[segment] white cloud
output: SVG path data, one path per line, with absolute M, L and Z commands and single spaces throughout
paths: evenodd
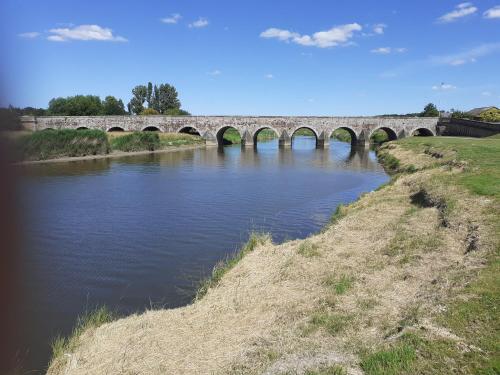
M 180 14 L 176 13 L 172 14 L 170 15 L 172 16 L 161 19 L 162 22 L 168 24 L 177 24 L 180 19 L 182 19 L 182 17 Z
M 489 97 L 493 95 L 492 94 L 490 91 L 484 91 L 480 94 L 483 96 Z
M 389 47 L 379 47 L 381 48 L 372 49 L 371 51 L 372 53 L 381 54 L 390 54 L 391 52 L 391 48 Z
M 374 25 L 373 30 L 374 33 L 379 35 L 384 34 L 384 29 L 387 28 L 387 25 L 386 25 L 382 23 Z
M 205 27 L 209 25 L 209 21 L 205 18 L 201 17 L 199 19 L 189 24 L 189 28 L 201 28 Z
M 408 73 L 440 66 L 452 66 L 456 67 L 470 63 L 474 63 L 487 56 L 500 52 L 500 42 L 498 43 L 488 43 L 477 46 L 477 47 L 454 54 L 435 56 L 430 56 L 425 59 L 408 62 L 400 66 L 384 72 L 379 75 L 383 78 L 394 78 Z
M 454 10 L 450 12 L 445 14 L 439 18 L 438 17 L 438 22 L 443 23 L 448 23 L 453 22 L 457 20 L 466 16 L 471 15 L 477 12 L 478 8 L 473 5 L 473 4 L 469 2 L 465 2 L 457 5 Z
M 448 91 L 455 90 L 457 87 L 453 85 L 449 84 L 441 83 L 440 85 L 436 85 L 432 86 L 432 90 L 437 91 Z
M 274 75 L 272 74 L 267 74 L 266 73 L 265 78 L 270 79 L 274 79 Z
M 429 60 L 430 63 L 436 65 L 444 65 L 459 66 L 467 64 L 476 62 L 478 58 L 500 51 L 500 43 L 490 43 L 488 44 L 484 44 L 464 52 L 456 54 L 431 57 Z
M 485 11 L 483 15 L 486 18 L 491 19 L 500 18 L 500 5 L 498 5 Z
M 128 40 L 120 36 L 115 36 L 110 28 L 106 28 L 96 25 L 82 25 L 69 28 L 56 28 L 48 30 L 51 34 L 46 38 L 51 41 L 61 42 L 73 40 L 91 41 L 89 40 L 100 41 L 125 42 Z
M 350 24 L 342 25 L 334 27 L 326 31 L 319 31 L 311 35 L 302 35 L 298 33 L 276 28 L 270 28 L 261 33 L 259 37 L 266 38 L 272 38 L 287 42 L 291 42 L 305 46 L 312 46 L 320 48 L 325 48 L 348 44 L 349 40 L 353 37 L 355 32 L 362 30 L 362 26 L 356 23 L 352 23 Z
M 215 77 L 215 76 L 219 76 L 223 73 L 219 70 L 217 69 L 215 70 L 214 70 L 208 73 L 208 75 Z
M 407 51 L 407 49 L 405 48 L 400 48 L 382 47 L 378 47 L 380 48 L 372 49 L 371 51 L 372 53 L 381 54 L 402 53 L 403 53 Z
M 32 39 L 36 38 L 41 35 L 40 34 L 39 32 L 24 32 L 26 33 L 22 33 L 18 34 L 19 37 L 28 39 Z

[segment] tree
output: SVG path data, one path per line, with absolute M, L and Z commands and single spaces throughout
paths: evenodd
M 146 86 L 142 85 L 137 85 L 132 91 L 133 97 L 130 102 L 130 106 L 131 110 L 134 114 L 140 114 L 144 109 L 144 102 L 145 102 L 147 98 L 147 94 L 148 90 Z
M 158 96 L 157 101 L 158 99 L 159 113 L 165 114 L 170 109 L 180 109 L 180 102 L 178 98 L 178 94 L 176 89 L 172 85 L 166 84 L 161 84 L 158 89 Z
M 55 98 L 50 101 L 48 111 L 50 115 L 79 116 L 87 116 L 98 115 L 102 113 L 102 104 L 100 99 L 98 96 L 88 95 L 77 95 L 65 98 Z
M 148 104 L 148 108 L 152 108 L 152 100 L 153 90 L 153 86 L 151 82 L 148 82 L 147 91 L 147 96 L 146 100 Z
M 189 115 L 189 113 L 180 109 L 181 108 L 181 104 L 178 98 L 178 93 L 174 86 L 167 84 L 154 85 L 150 82 L 148 82 L 147 86 L 143 85 L 136 86 L 132 91 L 133 96 L 128 106 L 129 108 L 129 113 L 142 114 L 144 110 L 144 102 L 147 102 L 147 108 L 155 110 L 158 114 L 171 115 Z
M 103 102 L 102 105 L 102 114 L 105 115 L 123 115 L 126 113 L 124 107 L 124 105 L 121 99 L 117 100 L 114 96 L 107 96 Z
M 51 115 L 67 115 L 67 99 L 60 97 L 56 98 L 54 98 L 50 100 L 48 108 L 48 113 Z
M 439 117 L 439 112 L 437 108 L 433 103 L 428 103 L 424 108 L 423 112 L 421 113 L 421 117 Z

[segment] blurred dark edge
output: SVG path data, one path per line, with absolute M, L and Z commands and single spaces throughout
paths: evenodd
M 0 374 L 17 374 L 22 373 L 22 366 L 19 360 L 19 338 L 22 328 L 19 316 L 20 309 L 19 305 L 22 295 L 19 279 L 20 267 L 19 260 L 21 255 L 19 218 L 20 214 L 16 206 L 17 200 L 16 184 L 17 182 L 16 169 L 12 164 L 12 149 L 7 137 L 2 134 L 7 129 L 12 129 L 16 124 L 17 119 L 3 114 L 0 117 L 0 307 Z

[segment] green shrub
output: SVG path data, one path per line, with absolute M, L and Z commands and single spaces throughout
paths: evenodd
M 62 157 L 72 157 L 92 155 L 107 154 L 109 150 L 108 138 L 104 132 L 99 130 L 80 130 L 67 129 L 63 130 L 48 130 L 35 132 L 27 136 L 22 137 L 18 140 L 24 160 L 43 160 Z
M 158 134 L 154 132 L 135 132 L 122 136 L 116 137 L 111 140 L 111 146 L 113 150 L 118 150 L 127 152 L 138 151 L 152 151 L 156 150 L 160 148 L 160 138 Z
M 479 116 L 482 121 L 491 122 L 500 122 L 500 110 L 492 108 L 492 109 L 486 111 L 480 114 L 480 116 Z
M 371 135 L 370 140 L 372 143 L 377 144 L 381 144 L 388 141 L 389 139 L 388 135 L 387 134 L 384 130 L 378 129 Z
M 139 114 L 142 115 L 146 115 L 144 116 L 153 115 L 159 115 L 159 112 L 152 108 L 146 108 Z

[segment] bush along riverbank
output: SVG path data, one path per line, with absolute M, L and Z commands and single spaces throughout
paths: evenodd
M 78 130 L 67 129 L 63 130 L 51 130 L 35 132 L 13 132 L 7 135 L 15 161 L 38 161 L 62 158 L 106 155 L 121 152 L 132 152 L 165 150 L 174 147 L 203 145 L 204 141 L 201 137 L 187 134 L 147 132 L 133 132 L 129 133 L 121 132 L 107 133 L 97 130 Z
M 211 279 L 203 284 L 193 304 L 177 309 L 149 311 L 97 326 L 91 325 L 70 340 L 72 344 L 56 352 L 48 374 L 124 373 L 247 374 L 495 374 L 499 372 L 498 350 L 500 318 L 499 314 L 500 186 L 500 139 L 415 138 L 386 143 L 378 152 L 382 160 L 391 160 L 392 181 L 376 191 L 365 194 L 356 202 L 338 209 L 329 225 L 323 231 L 304 240 L 296 240 L 277 245 L 272 244 L 268 237 L 257 237 L 243 251 L 215 269 Z
M 73 157 L 91 155 L 98 155 L 107 154 L 110 150 L 110 146 L 105 133 L 97 130 L 68 130 L 48 131 L 35 132 L 27 135 L 23 135 L 15 140 L 16 146 L 19 150 L 21 158 L 29 161 L 50 159 L 64 157 Z

